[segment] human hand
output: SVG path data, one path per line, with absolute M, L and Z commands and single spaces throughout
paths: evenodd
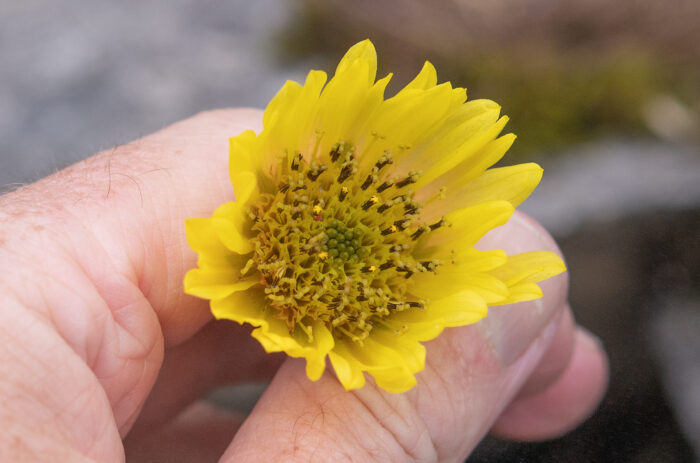
M 212 321 L 207 302 L 183 294 L 182 277 L 197 261 L 185 240 L 184 221 L 186 217 L 208 216 L 216 206 L 233 198 L 227 170 L 227 138 L 246 128 L 260 128 L 261 113 L 256 110 L 224 110 L 204 113 L 129 144 L 101 153 L 29 186 L 0 197 L 0 395 L 3 399 L 0 409 L 0 461 L 123 461 L 126 455 L 130 461 L 211 461 L 223 454 L 222 461 L 462 461 L 489 430 L 504 437 L 529 440 L 554 437 L 568 431 L 588 416 L 601 398 L 608 376 L 604 353 L 592 337 L 576 327 L 566 302 L 567 276 L 557 276 L 541 283 L 545 296 L 540 300 L 489 309 L 491 314 L 479 324 L 449 329 L 427 345 L 426 370 L 418 375 L 418 386 L 404 394 L 389 394 L 373 386 L 371 379 L 363 389 L 346 392 L 329 370 L 317 383 L 306 379 L 303 361 L 265 354 L 246 326 Z M 505 249 L 509 254 L 533 250 L 556 250 L 556 245 L 540 226 L 517 212 L 508 224 L 485 235 L 479 246 Z M 220 385 L 270 379 L 272 383 L 247 420 L 198 401 L 204 394 Z

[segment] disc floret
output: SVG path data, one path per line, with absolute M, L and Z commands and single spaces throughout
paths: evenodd
M 390 176 L 389 167 L 394 161 L 388 150 L 365 172 L 358 167 L 354 145 L 341 140 L 327 153 L 310 162 L 300 153 L 295 153 L 276 172 L 277 193 L 263 194 L 251 208 L 251 215 L 255 218 L 253 227 L 255 250 L 252 260 L 260 272 L 267 299 L 277 316 L 285 320 L 291 333 L 300 328 L 312 339 L 311 325 L 318 320 L 324 322 L 334 335 L 346 336 L 356 342 L 362 342 L 382 319 L 410 307 L 423 308 L 424 302 L 408 296 L 407 281 L 416 272 L 436 271 L 438 261 L 418 262 L 411 254 L 422 229 L 432 229 L 419 223 L 420 204 L 414 201 L 412 191 L 407 187 L 416 181 L 419 174 L 413 171 L 397 180 Z

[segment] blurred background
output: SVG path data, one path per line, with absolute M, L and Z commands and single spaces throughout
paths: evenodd
M 596 414 L 583 427 L 552 443 L 520 444 L 486 438 L 469 462 L 700 462 L 700 2 L 696 0 L 622 0 L 616 3 L 602 0 L 441 1 L 397 0 L 215 1 L 211 0 L 103 1 L 0 0 L 0 191 L 6 192 L 96 152 L 134 139 L 202 110 L 243 105 L 263 107 L 286 79 L 301 80 L 310 67 L 330 70 L 350 44 L 369 36 L 379 51 L 381 76 L 391 70 L 395 75 L 390 93 L 410 80 L 427 58 L 437 66 L 440 80 L 467 87 L 470 98 L 494 98 L 511 118 L 508 129 L 519 135 L 506 163 L 535 160 L 545 168 L 543 183 L 522 208 L 546 225 L 559 240 L 571 271 L 571 302 L 578 321 L 601 337 L 610 355 L 612 377 L 608 395 Z M 259 386 L 215 399 L 246 408 Z

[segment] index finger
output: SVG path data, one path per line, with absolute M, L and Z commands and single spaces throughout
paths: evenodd
M 81 233 L 91 233 L 124 274 L 132 275 L 158 317 L 166 346 L 180 343 L 199 330 L 211 317 L 206 302 L 184 294 L 182 288 L 184 272 L 195 265 L 196 255 L 187 245 L 184 230 L 184 222 L 187 217 L 208 216 L 220 203 L 234 199 L 232 187 L 227 174 L 228 138 L 247 129 L 260 130 L 262 113 L 256 109 L 212 110 L 180 122 L 133 142 L 107 150 L 12 194 L 15 203 L 23 204 L 23 215 L 41 215 L 79 242 Z M 87 262 L 96 256 L 76 246 L 77 260 Z M 49 197 L 45 196 L 47 191 L 55 192 Z
M 17 305 L 31 315 L 41 317 L 62 343 L 67 345 L 91 370 L 93 376 L 80 378 L 91 384 L 97 380 L 103 390 L 94 393 L 108 399 L 115 422 L 122 436 L 130 429 L 154 383 L 163 359 L 163 348 L 180 344 L 191 337 L 211 318 L 207 303 L 184 294 L 182 288 L 185 271 L 194 266 L 196 257 L 186 244 L 184 218 L 209 215 L 218 204 L 234 198 L 227 171 L 227 138 L 248 128 L 260 128 L 261 112 L 256 110 L 224 110 L 201 114 L 132 143 L 108 150 L 24 188 L 0 197 L 0 216 L 5 224 L 0 231 L 0 248 L 3 277 L 0 283 L 4 294 L 17 298 Z M 255 341 L 248 337 L 242 343 Z

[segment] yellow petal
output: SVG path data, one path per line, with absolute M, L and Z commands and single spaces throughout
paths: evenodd
M 489 115 L 489 119 L 493 124 L 497 121 L 500 114 L 501 107 L 496 103 L 490 100 L 480 99 L 476 99 L 465 103 L 459 106 L 441 126 L 425 142 L 421 149 L 427 151 L 435 150 L 438 151 L 443 150 L 450 151 L 460 144 L 468 135 L 463 131 L 470 126 L 467 122 L 476 118 L 480 118 L 485 115 Z
M 235 321 L 241 324 L 246 323 L 258 327 L 250 334 L 261 343 L 266 352 L 284 352 L 293 357 L 305 357 L 307 362 L 306 371 L 310 379 L 315 380 L 321 376 L 325 367 L 325 357 L 335 345 L 332 335 L 320 321 L 312 324 L 313 340 L 309 341 L 305 334 L 290 334 L 286 323 L 275 317 L 267 306 L 264 293 L 261 287 L 256 286 L 244 291 L 236 292 L 222 299 L 211 300 L 211 306 L 212 312 L 217 319 L 227 319 Z
M 498 136 L 505 126 L 508 120 L 508 116 L 503 116 L 496 123 L 491 123 L 488 113 L 468 121 L 465 130 L 473 134 L 467 137 L 463 143 L 452 151 L 440 156 L 425 166 L 425 170 L 416 183 L 415 188 L 419 188 L 429 183 L 453 169 L 457 166 L 471 161 L 475 154 L 479 153 L 481 149 Z
M 198 253 L 213 257 L 223 255 L 230 255 L 229 251 L 219 239 L 212 222 L 212 218 L 190 218 L 185 220 L 185 230 L 188 243 L 191 248 Z
M 365 377 L 361 365 L 351 355 L 343 343 L 336 343 L 335 347 L 329 354 L 329 358 L 336 374 L 337 378 L 346 390 L 358 389 L 364 386 L 365 382 Z
M 429 253 L 413 253 L 419 260 L 436 259 L 440 262 L 441 267 L 445 267 L 458 266 L 466 272 L 482 272 L 494 269 L 501 266 L 507 262 L 507 256 L 504 250 L 496 250 L 482 251 L 473 248 L 460 242 L 454 242 L 449 246 L 431 248 Z
M 373 138 L 367 126 L 369 122 L 384 100 L 384 93 L 387 86 L 392 77 L 392 73 L 379 80 L 367 91 L 364 102 L 362 104 L 353 121 L 349 125 L 346 135 L 340 137 L 345 140 L 353 142 L 357 145 L 358 152 L 364 152 L 364 148 L 366 144 L 370 143 Z M 363 155 L 360 162 L 364 159 Z
M 248 220 L 245 216 L 245 205 L 238 202 L 230 202 L 222 205 L 215 211 L 211 220 L 211 224 L 216 233 L 218 238 L 228 250 L 240 254 L 246 254 L 252 252 L 254 248 L 246 229 L 245 225 Z
M 404 369 L 397 367 L 387 367 L 389 368 L 376 369 L 372 369 L 368 371 L 373 377 L 377 385 L 389 393 L 400 394 L 405 392 L 416 386 L 417 380 L 414 374 L 408 372 Z
M 425 62 L 421 70 L 415 78 L 400 91 L 397 94 L 397 96 L 404 94 L 409 90 L 414 89 L 425 90 L 437 85 L 437 75 L 435 67 L 428 61 Z
M 483 174 L 449 195 L 459 206 L 464 207 L 482 202 L 497 200 L 503 200 L 508 201 L 515 207 L 522 203 L 533 191 L 541 179 L 543 170 L 540 166 L 534 163 L 527 163 L 506 167 L 490 169 Z
M 422 247 L 419 252 L 423 254 L 430 253 L 432 248 L 436 246 L 445 246 L 449 248 L 454 246 L 471 247 L 488 231 L 507 222 L 514 211 L 513 205 L 506 201 L 491 201 L 455 211 L 446 216 L 447 225 L 439 228 L 428 235 L 424 242 L 419 243 Z
M 359 61 L 365 64 L 366 73 L 359 76 L 366 78 L 367 85 L 371 85 L 374 81 L 376 77 L 377 63 L 377 57 L 375 48 L 370 40 L 366 39 L 352 46 L 346 53 L 337 66 L 335 75 L 346 73 L 352 68 L 353 64 Z
M 325 359 L 327 354 L 331 351 L 335 344 L 332 334 L 322 322 L 316 322 L 313 326 L 313 336 L 312 350 L 304 355 L 306 358 L 306 375 L 313 381 L 319 380 L 325 369 Z
M 312 131 L 318 105 L 318 98 L 326 79 L 325 73 L 321 71 L 310 71 L 303 87 L 296 82 L 288 81 L 273 99 L 265 111 L 263 118 L 263 130 L 259 137 L 262 169 L 265 173 L 278 162 L 281 155 L 286 152 L 288 156 L 293 156 L 300 147 L 301 140 L 308 142 Z M 312 153 L 302 153 L 307 156 Z
M 396 393 L 402 393 L 416 385 L 416 378 L 407 365 L 413 362 L 395 349 L 387 347 L 377 342 L 370 335 L 361 346 L 351 341 L 344 341 L 338 342 L 344 344 L 352 358 L 359 363 L 361 368 L 373 376 L 378 386 L 389 392 Z
M 426 220 L 433 220 L 446 214 L 456 209 L 472 206 L 480 203 L 497 200 L 509 201 L 515 208 L 530 195 L 540 181 L 543 169 L 534 163 L 526 163 L 507 167 L 490 169 L 473 179 L 459 178 L 449 183 L 446 187 L 446 196 L 450 200 L 435 202 L 433 206 L 425 216 Z M 421 194 L 424 197 L 434 193 L 438 188 L 432 188 L 430 193 Z
M 455 172 L 458 174 L 454 184 L 459 185 L 471 179 L 475 178 L 501 159 L 512 145 L 516 138 L 515 134 L 506 134 L 494 140 L 486 145 L 477 155 L 460 165 L 456 167 Z
M 243 291 L 259 283 L 260 278 L 257 274 L 253 277 L 241 278 L 240 269 L 232 268 L 199 268 L 190 270 L 185 276 L 184 285 L 185 293 L 207 299 L 221 299 L 237 291 Z
M 566 267 L 564 263 L 556 253 L 548 251 L 532 251 L 514 255 L 508 257 L 508 262 L 502 266 L 492 271 L 491 273 L 509 285 L 519 282 L 528 282 L 535 283 L 551 277 L 566 271 Z
M 241 324 L 248 323 L 254 326 L 260 326 L 268 323 L 266 314 L 268 310 L 263 289 L 260 287 L 254 286 L 247 290 L 233 293 L 225 298 L 213 300 L 211 302 L 211 309 L 214 316 L 218 319 L 226 319 L 235 321 Z
M 255 148 L 256 150 L 257 136 L 253 130 L 246 130 L 238 135 L 229 139 L 229 173 L 231 180 L 236 175 L 244 171 L 255 172 L 259 167 L 259 161 L 256 157 Z
M 425 366 L 426 350 L 424 346 L 400 332 L 396 332 L 383 327 L 376 327 L 371 334 L 371 340 L 387 348 L 394 350 L 401 356 L 409 371 L 413 373 L 423 370 Z
M 514 285 L 509 288 L 509 296 L 505 299 L 491 305 L 498 305 L 513 304 L 519 302 L 527 301 L 541 298 L 543 294 L 542 290 L 537 284 L 533 283 L 522 282 Z
M 392 314 L 391 321 L 404 324 L 410 328 L 412 324 L 437 324 L 446 327 L 462 326 L 474 323 L 487 315 L 487 306 L 484 300 L 477 294 L 469 290 L 465 290 L 446 297 L 429 301 L 426 308 L 422 309 L 410 309 Z
M 377 111 L 373 119 L 368 126 L 370 130 L 378 134 L 384 141 L 372 152 L 362 154 L 371 158 L 375 158 L 382 154 L 386 148 L 392 150 L 397 158 L 401 154 L 396 150 L 396 146 L 416 146 L 443 122 L 449 117 L 454 109 L 453 89 L 448 82 L 425 90 L 411 89 L 402 94 L 386 100 Z
M 301 91 L 301 86 L 297 82 L 291 81 L 287 81 L 267 105 L 263 115 L 263 131 L 268 130 L 272 130 L 279 122 L 280 118 L 283 118 L 289 112 L 288 108 L 293 107 L 296 103 Z
M 298 101 L 294 107 L 290 109 L 291 124 L 294 126 L 294 133 L 290 134 L 287 147 L 288 162 L 291 162 L 291 157 L 295 155 L 295 150 L 299 149 L 302 154 L 311 156 L 313 148 L 315 144 L 317 135 L 314 132 L 314 124 L 316 119 L 319 106 L 319 98 L 327 78 L 326 74 L 321 71 L 311 71 L 308 75 L 299 97 Z
M 357 120 L 358 115 L 364 111 L 364 106 L 371 97 L 376 97 L 376 92 L 371 91 L 374 82 L 369 82 L 362 77 L 369 72 L 370 63 L 365 60 L 355 60 L 348 63 L 345 72 L 335 75 L 328 83 L 319 100 L 319 106 L 315 130 L 322 134 L 319 150 L 324 153 L 328 152 L 334 144 L 340 141 L 348 141 L 356 144 L 356 140 L 348 140 L 347 135 L 353 131 L 353 125 Z
M 414 275 L 409 291 L 418 298 L 425 299 L 449 295 L 465 290 L 469 290 L 479 295 L 485 301 L 490 304 L 504 300 L 509 294 L 508 286 L 496 277 L 485 273 L 479 273 L 467 270 L 458 266 L 441 266 L 436 274 L 427 272 Z
M 242 171 L 231 174 L 231 179 L 234 187 L 235 203 L 237 208 L 241 208 L 251 197 L 256 190 L 257 184 L 256 176 L 251 171 Z
M 506 304 L 539 298 L 543 295 L 536 283 L 566 271 L 566 266 L 557 254 L 547 251 L 532 251 L 508 257 L 508 262 L 502 266 L 489 272 L 509 286 L 510 295 L 498 304 Z

